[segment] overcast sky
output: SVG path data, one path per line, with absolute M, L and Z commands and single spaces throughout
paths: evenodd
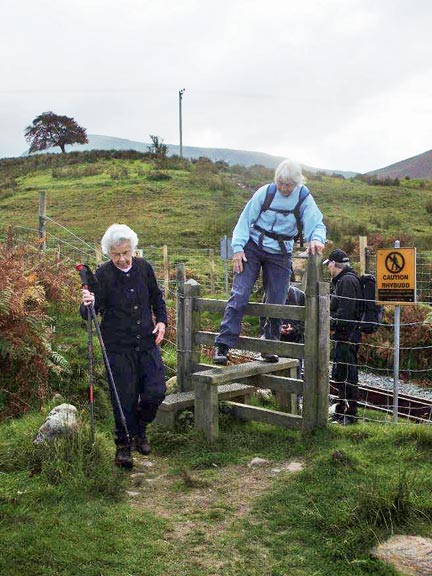
M 0 128 L 0 157 L 20 155 L 27 147 L 22 133 L 37 115 L 49 110 L 72 117 L 90 133 L 149 142 L 149 134 L 159 135 L 166 143 L 179 144 L 178 91 L 185 87 L 183 102 L 183 145 L 253 150 L 288 157 L 316 167 L 366 172 L 432 149 L 432 2 L 428 0 L 38 0 L 0 0 Z

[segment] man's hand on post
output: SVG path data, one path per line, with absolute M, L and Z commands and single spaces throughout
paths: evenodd
M 291 324 L 283 324 L 281 327 L 281 334 L 284 335 L 288 335 L 292 333 L 293 332 L 293 328 Z
M 243 262 L 247 262 L 247 259 L 245 255 L 244 251 L 236 253 L 235 253 L 233 257 L 233 264 L 234 272 L 238 273 L 242 273 L 244 268 L 243 263 Z
M 166 325 L 162 322 L 158 322 L 155 326 L 154 330 L 151 332 L 156 335 L 155 344 L 158 345 L 163 341 L 166 329 Z
M 309 243 L 308 248 L 308 253 L 313 255 L 316 254 L 322 254 L 324 248 L 324 244 L 317 240 L 313 240 Z

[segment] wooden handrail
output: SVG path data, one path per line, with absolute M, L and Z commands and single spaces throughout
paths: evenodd
M 297 320 L 304 321 L 305 319 L 305 307 L 303 306 L 256 303 L 249 303 L 246 308 L 245 315 L 253 316 L 266 317 Z M 195 310 L 200 311 L 217 312 L 223 314 L 226 308 L 227 300 L 222 300 L 203 298 L 196 298 L 194 301 Z

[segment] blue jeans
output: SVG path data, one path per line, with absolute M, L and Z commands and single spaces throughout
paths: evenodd
M 223 320 L 220 327 L 220 331 L 215 340 L 215 344 L 226 344 L 229 348 L 233 348 L 241 332 L 241 322 L 253 288 L 262 268 L 263 274 L 263 281 L 267 304 L 285 304 L 289 285 L 291 270 L 291 254 L 285 255 L 266 252 L 250 239 L 244 249 L 247 260 L 244 264 L 244 269 L 242 273 L 235 273 L 231 295 L 226 307 Z M 266 339 L 280 340 L 281 319 L 268 319 L 264 327 L 264 335 Z

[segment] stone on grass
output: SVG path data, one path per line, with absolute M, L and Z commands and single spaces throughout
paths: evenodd
M 39 444 L 45 441 L 51 442 L 60 435 L 65 435 L 74 433 L 77 428 L 77 408 L 71 404 L 63 403 L 50 411 L 46 420 L 39 429 L 38 433 L 34 441 L 34 444 Z
M 291 462 L 285 463 L 280 467 L 272 469 L 272 472 L 276 473 L 285 472 L 298 472 L 303 470 L 304 468 L 303 464 L 301 462 L 293 461 Z
M 432 539 L 414 536 L 395 535 L 385 542 L 374 548 L 372 555 L 384 562 L 394 567 L 401 575 L 408 576 L 432 576 Z
M 255 466 L 265 466 L 271 463 L 270 462 L 270 461 L 259 457 L 255 457 L 249 462 L 248 466 L 250 467 Z

